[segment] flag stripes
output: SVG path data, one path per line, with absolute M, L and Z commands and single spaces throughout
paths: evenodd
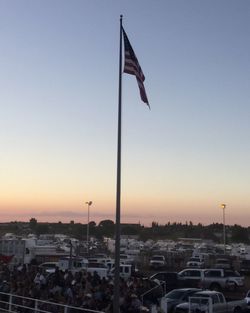
M 141 100 L 147 104 L 149 106 L 148 98 L 147 97 L 145 88 L 143 83 L 145 79 L 145 77 L 139 63 L 137 58 L 131 45 L 124 29 L 122 27 L 124 42 L 124 53 L 125 57 L 124 66 L 124 73 L 135 75 L 138 85 L 140 92 Z

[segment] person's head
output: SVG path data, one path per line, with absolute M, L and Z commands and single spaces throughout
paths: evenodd
M 131 294 L 131 299 L 133 300 L 138 298 L 136 294 L 132 293 L 134 294 Z
M 85 296 L 86 299 L 89 300 L 92 298 L 92 294 L 91 293 L 87 293 Z

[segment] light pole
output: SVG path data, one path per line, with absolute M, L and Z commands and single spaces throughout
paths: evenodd
M 224 255 L 226 252 L 226 238 L 225 223 L 225 212 L 226 204 L 222 203 L 224 204 L 221 204 L 221 207 L 223 211 L 223 237 L 224 251 Z
M 88 205 L 88 209 L 87 222 L 87 256 L 89 252 L 89 209 L 92 204 L 92 201 L 87 201 L 89 202 L 84 203 Z

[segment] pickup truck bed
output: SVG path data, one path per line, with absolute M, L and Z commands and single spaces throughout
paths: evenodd
M 245 299 L 227 302 L 224 296 L 221 292 L 204 290 L 206 291 L 201 291 L 194 294 L 189 298 L 189 302 L 187 302 L 177 305 L 175 309 L 175 313 L 185 313 L 190 312 L 203 313 L 207 312 L 220 313 L 238 313 L 243 312 L 247 310 L 247 303 Z

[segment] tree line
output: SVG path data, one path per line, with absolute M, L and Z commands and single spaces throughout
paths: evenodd
M 191 221 L 183 223 L 173 222 L 169 222 L 163 225 L 153 221 L 150 226 L 145 226 L 139 223 L 137 224 L 121 224 L 121 235 L 134 236 L 141 240 L 154 239 L 152 240 L 163 239 L 169 239 L 176 240 L 179 238 L 198 238 L 206 240 L 212 240 L 217 243 L 222 243 L 223 224 L 219 223 L 215 223 L 208 225 L 204 225 L 200 223 L 195 225 Z M 35 218 L 31 218 L 29 222 L 13 222 L 1 224 L 1 235 L 8 232 L 18 235 L 23 235 L 33 233 L 37 235 L 44 234 L 63 234 L 82 240 L 86 240 L 87 224 L 77 223 L 73 221 L 66 223 L 59 222 L 55 223 L 50 223 L 38 222 Z M 113 238 L 115 233 L 115 223 L 111 220 L 107 219 L 101 221 L 97 224 L 96 222 L 92 221 L 89 222 L 89 235 L 98 238 L 96 239 L 101 239 L 105 237 L 109 237 Z M 236 224 L 234 225 L 226 225 L 226 235 L 227 243 L 233 243 L 237 242 L 246 243 L 250 243 L 250 227 L 244 227 Z

